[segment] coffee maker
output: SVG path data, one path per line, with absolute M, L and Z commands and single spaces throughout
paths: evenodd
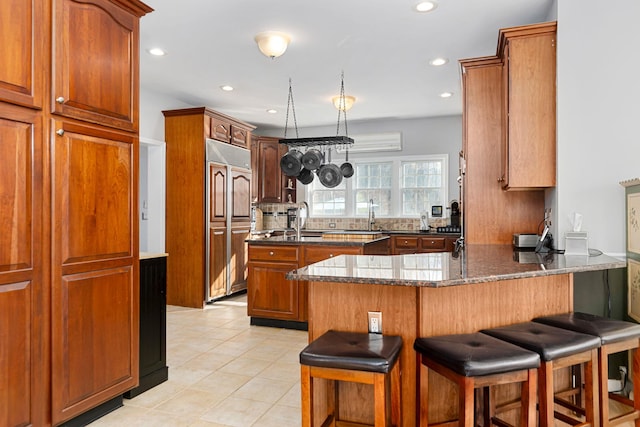
M 298 209 L 294 207 L 295 208 L 288 208 L 287 211 L 287 227 L 288 229 L 292 229 L 296 228 L 297 212 Z

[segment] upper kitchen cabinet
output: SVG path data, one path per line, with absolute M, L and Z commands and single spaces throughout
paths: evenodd
M 501 181 L 504 189 L 538 189 L 556 186 L 556 22 L 504 29 L 499 32 L 498 54 L 502 59 L 504 116 Z
M 101 0 L 53 0 L 52 85 L 52 112 L 64 116 L 124 130 L 134 131 L 138 129 L 139 31 L 139 16 L 151 11 L 137 2 Z
M 43 23 L 49 18 L 45 1 L 3 0 L 0 4 L 0 16 L 5 17 L 0 28 L 0 55 L 3 59 L 3 65 L 0 69 L 0 100 L 29 107 L 42 108 L 46 74 L 41 71 L 47 68 L 46 60 L 47 56 L 47 35 L 43 28 Z
M 239 146 L 243 148 L 249 148 L 251 131 L 255 128 L 254 126 L 243 122 L 239 120 L 212 110 L 204 108 L 205 120 L 205 135 L 209 138 Z
M 283 174 L 280 168 L 280 160 L 288 149 L 286 145 L 278 143 L 280 138 L 260 136 L 252 138 L 252 144 L 251 151 L 255 182 L 252 193 L 252 200 L 261 203 L 296 203 L 296 178 L 289 178 Z

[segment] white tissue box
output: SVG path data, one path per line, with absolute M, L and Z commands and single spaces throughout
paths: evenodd
M 588 239 L 587 232 L 565 232 L 565 255 L 589 255 L 588 246 Z

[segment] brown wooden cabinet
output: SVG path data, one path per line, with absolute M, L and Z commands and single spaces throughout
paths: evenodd
M 166 249 L 169 254 L 167 274 L 167 304 L 191 307 L 202 308 L 206 300 L 212 300 L 244 288 L 246 284 L 246 245 L 244 241 L 250 231 L 250 212 L 252 177 L 249 151 L 239 143 L 239 148 L 225 145 L 233 145 L 230 139 L 234 129 L 246 128 L 248 138 L 253 127 L 204 107 L 163 111 L 165 118 L 165 140 L 167 145 L 166 188 Z M 235 153 L 246 153 L 247 165 L 233 166 L 207 160 L 207 146 L 213 144 L 231 149 Z M 207 212 L 209 216 L 203 225 L 203 217 Z M 208 138 L 224 141 L 207 142 Z M 208 164 L 206 169 L 198 166 Z
M 279 143 L 279 138 L 271 137 L 257 136 L 252 139 L 252 156 L 254 176 L 257 176 L 255 186 L 252 193 L 253 195 L 252 200 L 259 203 L 296 203 L 296 179 L 285 176 L 280 169 L 280 160 L 287 151 L 287 146 Z
M 289 280 L 285 278 L 286 273 L 295 269 L 336 256 L 349 254 L 354 255 L 372 254 L 388 255 L 389 251 L 388 239 L 364 245 L 347 246 L 327 244 L 317 244 L 309 245 L 305 244 L 277 245 L 249 244 L 248 301 L 248 315 L 252 317 L 252 323 L 256 322 L 255 318 L 280 320 L 298 322 L 306 322 L 308 318 L 307 299 L 308 285 L 306 281 Z M 272 324 L 267 321 L 258 324 Z
M 498 51 L 503 63 L 503 113 L 504 117 L 503 132 L 501 180 L 505 189 L 554 188 L 556 180 L 556 22 L 505 29 L 500 31 Z
M 43 24 L 49 19 L 48 1 L 3 0 L 0 4 L 0 16 L 7 17 L 0 29 L 0 55 L 3 59 L 3 65 L 0 69 L 0 100 L 29 107 L 43 107 L 43 99 L 45 92 L 45 80 L 48 74 L 41 71 L 48 69 L 48 34 L 43 29 Z
M 0 201 L 0 297 L 0 371 L 5 372 L 5 387 L 0 387 L 0 425 L 57 425 L 90 411 L 96 415 L 113 409 L 112 402 L 121 401 L 122 393 L 138 384 L 138 133 L 138 21 L 152 9 L 137 0 L 35 0 L 26 2 L 11 0 L 0 5 L 0 14 L 12 17 L 1 27 L 5 65 L 0 71 Z
M 471 244 L 510 244 L 514 233 L 537 233 L 539 224 L 544 217 L 544 191 L 504 191 L 502 179 L 500 175 L 503 159 L 502 141 L 505 136 L 504 120 L 505 116 L 503 61 L 499 56 L 467 59 L 460 61 L 462 69 L 463 97 L 463 147 L 462 154 L 466 167 L 464 178 L 464 198 L 463 202 L 464 218 L 465 242 Z M 533 164 L 538 162 L 534 159 L 529 159 Z
M 423 236 L 412 234 L 408 234 L 406 235 L 395 235 L 391 236 L 391 253 L 395 255 L 418 253 L 441 252 L 449 252 L 453 250 L 457 237 L 449 236 Z

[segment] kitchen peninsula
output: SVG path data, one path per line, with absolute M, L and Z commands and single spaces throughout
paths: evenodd
M 390 237 L 379 232 L 343 232 L 307 236 L 309 235 L 296 236 L 295 234 L 275 236 L 267 238 L 247 240 L 248 246 L 248 272 L 247 285 L 248 315 L 251 316 L 251 324 L 258 325 L 283 327 L 295 329 L 307 329 L 307 282 L 287 279 L 285 274 L 300 267 L 343 254 L 364 255 L 372 254 L 388 255 L 390 246 Z
M 329 329 L 367 332 L 367 311 L 382 312 L 382 333 L 403 336 L 403 346 L 401 358 L 402 374 L 403 426 L 416 426 L 416 394 L 417 380 L 416 357 L 412 346 L 416 337 L 470 332 L 529 320 L 533 317 L 571 311 L 573 306 L 573 274 L 577 272 L 623 268 L 626 262 L 604 255 L 589 257 L 514 251 L 510 245 L 467 245 L 462 251 L 390 256 L 340 256 L 300 268 L 287 274 L 287 278 L 308 282 L 308 319 L 309 341 L 314 340 Z M 362 423 L 372 422 L 370 386 L 344 383 L 340 385 L 340 418 Z M 430 375 L 430 388 L 439 392 L 431 396 L 430 419 L 434 421 L 456 420 L 455 389 L 441 377 Z M 315 390 L 316 408 L 325 408 L 321 401 L 325 396 L 321 390 Z M 323 415 L 316 412 L 318 420 Z

